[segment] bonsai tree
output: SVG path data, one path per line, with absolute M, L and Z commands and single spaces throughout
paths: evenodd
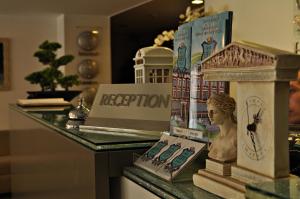
M 70 86 L 71 88 L 74 84 L 77 85 L 79 84 L 78 76 L 76 75 L 67 75 L 69 76 L 65 76 L 58 79 L 58 82 L 61 86 L 62 87 L 67 91 L 68 91 Z
M 60 44 L 56 42 L 50 42 L 46 40 L 39 46 L 39 50 L 34 53 L 34 57 L 37 57 L 40 62 L 47 67 L 40 71 L 32 73 L 25 77 L 25 80 L 29 81 L 32 84 L 40 84 L 42 91 L 54 91 L 59 83 L 67 91 L 71 86 L 79 84 L 78 75 L 64 75 L 59 69 L 60 66 L 64 66 L 71 62 L 75 57 L 71 55 L 65 55 L 57 58 L 56 51 L 61 48 Z

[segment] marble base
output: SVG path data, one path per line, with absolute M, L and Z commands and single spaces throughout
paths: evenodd
M 206 159 L 206 170 L 219 175 L 224 176 L 230 176 L 231 174 L 231 164 L 229 163 L 224 163 L 220 162 L 210 159 Z
M 229 177 L 226 177 L 211 173 L 211 172 L 203 170 L 199 170 L 198 173 L 193 175 L 193 181 L 194 185 L 209 192 L 213 193 L 224 198 L 239 199 L 245 198 L 245 185 L 242 183 L 236 180 Z
M 273 179 L 269 177 L 265 176 L 262 175 L 249 170 L 242 167 L 236 166 L 232 166 L 231 171 L 231 176 L 232 178 L 248 184 L 249 183 L 254 183 L 261 182 L 272 181 Z

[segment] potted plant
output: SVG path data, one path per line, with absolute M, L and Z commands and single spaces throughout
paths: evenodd
M 38 51 L 34 52 L 34 57 L 38 58 L 39 62 L 46 66 L 45 68 L 40 71 L 34 72 L 25 77 L 25 80 L 29 81 L 32 84 L 39 84 L 41 88 L 40 92 L 31 91 L 27 93 L 29 94 L 28 98 L 45 98 L 62 97 L 66 100 L 70 100 L 80 93 L 80 91 L 69 91 L 69 88 L 75 85 L 79 85 L 78 75 L 65 75 L 59 70 L 60 66 L 64 66 L 71 62 L 75 57 L 71 55 L 64 55 L 60 57 L 57 57 L 56 51 L 61 48 L 60 44 L 56 42 L 50 42 L 46 40 L 40 45 Z M 66 91 L 57 91 L 56 89 L 59 84 Z

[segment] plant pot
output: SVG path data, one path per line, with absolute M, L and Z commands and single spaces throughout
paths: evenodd
M 46 98 L 64 98 L 64 100 L 69 101 L 70 101 L 75 97 L 77 96 L 82 92 L 78 90 L 71 90 L 69 91 L 27 91 L 28 95 L 28 99 Z

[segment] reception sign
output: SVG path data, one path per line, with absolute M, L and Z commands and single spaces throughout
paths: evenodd
M 103 84 L 99 86 L 89 117 L 85 125 L 100 126 L 117 128 L 134 129 L 161 131 L 169 129 L 171 92 L 171 83 L 165 83 L 163 84 Z

